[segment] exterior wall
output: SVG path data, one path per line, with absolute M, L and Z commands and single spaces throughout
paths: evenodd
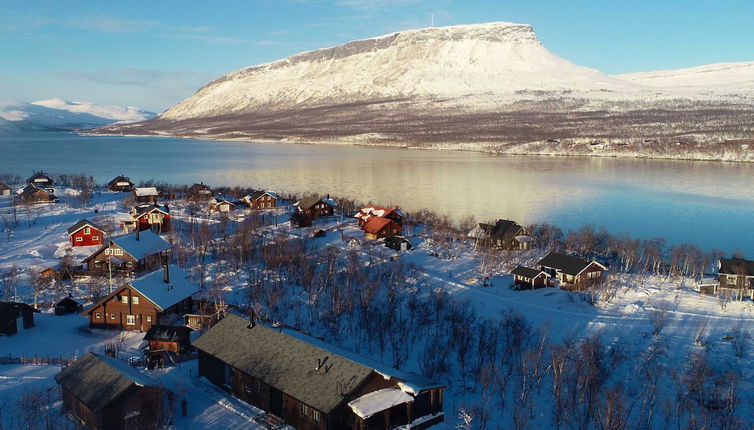
M 277 199 L 274 198 L 268 195 L 263 195 L 258 199 L 249 201 L 248 204 L 251 209 L 262 209 L 273 208 L 277 206 Z
M 138 226 L 141 231 L 147 230 L 151 230 L 153 226 L 159 226 L 158 232 L 161 233 L 170 231 L 170 215 L 163 213 L 159 211 L 151 211 L 153 212 L 142 214 L 138 219 Z
M 22 197 L 22 201 L 28 203 L 34 203 L 49 202 L 54 201 L 53 196 L 47 192 L 43 190 L 38 190 L 24 197 Z
M 94 228 L 88 227 L 84 227 L 73 234 L 69 236 L 70 241 L 72 246 L 83 246 L 102 245 L 104 240 L 104 232 Z M 86 234 L 87 229 L 89 230 L 89 234 Z
M 332 216 L 334 213 L 334 208 L 320 200 L 311 207 L 304 209 L 299 210 L 312 219 L 322 216 Z
M 102 429 L 101 416 L 93 411 L 80 401 L 68 390 L 64 387 L 62 387 L 63 407 L 63 412 L 72 415 L 77 423 L 85 427 L 95 429 Z
M 376 232 L 365 232 L 365 237 L 368 239 L 377 239 L 384 238 L 392 236 L 400 235 L 402 230 L 401 226 L 393 221 L 384 226 L 380 231 Z
M 149 196 L 136 196 L 135 191 L 134 194 L 134 201 L 137 203 L 151 203 L 156 204 L 158 198 L 159 197 L 155 195 Z
M 133 190 L 134 184 L 129 181 L 111 181 L 108 185 L 108 190 L 116 192 L 130 192 Z
M 155 305 L 129 286 L 124 286 L 116 291 L 111 297 L 101 303 L 87 312 L 90 319 L 90 327 L 104 329 L 117 329 L 131 331 L 146 331 L 153 325 L 158 324 L 162 314 L 155 306 Z M 128 324 L 128 315 L 134 315 L 134 325 Z M 127 303 L 123 303 L 119 297 L 128 297 Z M 138 304 L 134 304 L 134 298 L 137 298 Z
M 204 377 L 214 384 L 222 388 L 229 389 L 224 386 L 224 363 L 220 360 L 200 350 L 199 349 L 198 357 L 199 375 Z
M 517 275 L 514 276 L 514 282 L 519 285 L 525 288 L 538 288 L 547 286 L 547 278 L 544 274 L 540 274 L 533 279 Z
M 101 411 L 103 429 L 109 430 L 112 429 L 118 430 L 123 429 L 159 429 L 162 423 L 162 398 L 160 390 L 156 387 L 144 386 L 146 387 L 135 387 L 129 392 L 121 396 L 115 401 Z M 139 413 L 134 415 L 135 410 Z
M 0 334 L 8 335 L 12 335 L 17 333 L 18 329 L 17 328 L 16 318 L 11 319 L 6 325 L 0 326 Z
M 299 430 L 326 430 L 328 427 L 328 418 L 326 414 L 315 410 L 309 407 L 304 407 L 303 403 L 287 395 L 283 394 L 283 404 L 284 410 L 282 419 L 288 424 Z M 343 427 L 334 427 L 338 429 Z
M 89 271 L 108 270 L 108 256 L 104 251 L 107 249 L 120 249 L 118 246 L 114 244 L 108 248 L 100 250 L 94 257 L 87 261 L 87 270 Z M 113 270 L 139 271 L 140 262 L 123 251 L 122 255 L 118 255 L 115 257 L 126 262 L 124 267 L 113 265 Z
M 177 341 L 169 341 L 149 340 L 149 351 L 162 350 L 166 350 L 172 352 L 176 354 L 182 353 L 180 343 Z

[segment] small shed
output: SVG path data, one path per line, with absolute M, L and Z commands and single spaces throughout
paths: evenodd
M 77 301 L 73 299 L 71 295 L 68 296 L 56 303 L 54 310 L 56 315 L 63 315 L 75 313 L 80 313 L 83 309 L 83 305 Z
M 40 311 L 25 303 L 15 302 L 0 302 L 0 335 L 12 335 L 34 326 L 34 313 L 39 313 Z
M 144 341 L 148 342 L 148 352 L 151 353 L 166 351 L 176 354 L 182 354 L 187 353 L 190 349 L 190 335 L 193 330 L 187 326 L 164 325 L 152 325 L 146 333 L 144 337 Z
M 523 266 L 518 266 L 510 273 L 514 275 L 514 288 L 517 289 L 529 288 L 533 289 L 547 286 L 550 275 L 543 271 Z
M 391 249 L 398 251 L 406 251 L 412 249 L 412 245 L 409 240 L 402 236 L 392 236 L 385 239 L 385 246 Z

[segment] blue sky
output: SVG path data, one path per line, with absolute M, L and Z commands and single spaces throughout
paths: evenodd
M 610 73 L 658 70 L 721 62 L 754 60 L 754 1 L 571 0 L 567 1 L 524 0 L 520 1 L 323 0 L 169 1 L 0 1 L 0 100 L 28 101 L 56 97 L 107 104 L 134 105 L 159 112 L 190 95 L 213 78 L 246 66 L 275 60 L 298 52 L 336 45 L 354 39 L 371 37 L 404 29 L 428 27 L 433 13 L 436 25 L 468 24 L 495 21 L 508 21 L 532 24 L 545 48 L 576 63 Z

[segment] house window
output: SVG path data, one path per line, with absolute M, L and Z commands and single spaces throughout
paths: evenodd
M 84 230 L 84 234 L 87 235 L 91 234 L 91 231 L 90 227 L 85 227 Z
M 127 315 L 127 325 L 135 326 L 135 315 Z
M 309 417 L 309 412 L 311 409 L 310 407 L 305 404 L 301 403 L 301 416 Z
M 312 413 L 311 417 L 312 421 L 316 422 L 320 422 L 320 413 L 318 410 L 314 409 L 311 409 Z
M 118 256 L 122 256 L 123 254 L 123 250 L 121 249 L 116 248 L 112 250 L 112 254 Z
M 121 296 L 121 302 L 124 304 L 128 304 L 129 300 L 128 301 L 128 296 L 124 295 L 125 296 Z
M 257 392 L 261 392 L 261 383 L 258 379 L 256 382 L 256 390 Z
M 148 315 L 146 318 L 147 323 L 148 322 L 152 322 L 152 316 Z
M 737 283 L 737 275 L 726 275 L 727 283 L 730 285 L 736 285 Z
M 75 238 L 76 242 L 80 242 L 84 240 L 83 239 L 82 237 L 77 237 Z
M 243 387 L 244 392 L 248 394 L 250 394 L 252 393 L 252 389 L 251 385 L 247 384 L 244 384 Z
M 110 319 L 113 320 L 117 319 L 116 318 L 116 314 L 115 313 L 111 313 L 110 315 Z
M 98 319 L 102 318 L 101 317 L 101 313 L 100 312 L 96 312 L 95 314 L 95 318 Z
M 139 297 L 135 296 L 132 296 L 131 300 L 132 304 L 137 305 L 139 304 Z
M 92 240 L 99 240 L 99 237 L 97 236 L 92 236 Z

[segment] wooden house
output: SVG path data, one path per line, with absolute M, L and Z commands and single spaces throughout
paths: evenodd
M 32 306 L 24 303 L 16 302 L 0 302 L 0 335 L 12 335 L 20 331 L 34 327 L 34 313 L 41 312 Z
M 391 208 L 385 208 L 373 205 L 369 205 L 360 209 L 354 217 L 358 220 L 359 227 L 363 227 L 372 217 L 379 217 L 392 220 L 399 225 L 403 224 L 404 215 L 399 207 Z
M 54 189 L 41 187 L 34 184 L 28 184 L 17 191 L 17 196 L 22 203 L 28 203 L 32 204 L 43 203 L 56 203 L 58 200 L 54 193 Z
M 127 429 L 154 429 L 161 428 L 163 395 L 165 393 L 158 383 L 123 361 L 115 358 L 89 352 L 60 372 L 55 378 L 62 388 L 63 412 L 74 419 L 77 425 L 90 429 L 114 430 Z
M 313 220 L 319 217 L 328 216 L 334 216 L 334 210 L 337 205 L 334 200 L 330 199 L 329 195 L 324 200 L 316 197 L 305 197 L 294 204 L 299 212 Z
M 69 240 L 72 246 L 90 246 L 97 245 L 101 246 L 104 242 L 106 233 L 104 229 L 85 219 L 83 219 L 67 229 Z
M 268 327 L 252 320 L 229 314 L 192 344 L 199 353 L 199 374 L 244 401 L 266 411 L 299 430 L 353 429 L 358 430 L 398 428 L 422 429 L 443 421 L 443 385 L 421 376 L 393 369 L 291 330 Z
M 198 292 L 200 288 L 191 282 L 189 274 L 179 267 L 174 265 L 170 265 L 122 285 L 81 313 L 89 319 L 91 328 L 128 330 L 129 331 L 145 331 L 154 325 L 169 325 L 173 319 L 182 319 L 184 314 L 192 312 L 192 296 Z
M 518 266 L 510 273 L 514 275 L 514 288 L 519 289 L 529 288 L 532 289 L 547 286 L 550 275 L 543 271 L 523 266 Z
M 719 286 L 718 291 L 721 290 L 732 292 L 734 297 L 741 299 L 748 297 L 754 301 L 754 261 L 735 258 L 720 258 L 718 263 Z
M 202 183 L 197 183 L 199 184 L 194 184 L 190 187 L 188 189 L 186 194 L 188 199 L 192 200 L 201 201 L 207 201 L 211 199 L 214 194 L 210 187 Z
M 12 188 L 11 187 L 4 183 L 0 182 L 0 196 L 10 196 L 12 192 Z
M 409 240 L 402 236 L 392 236 L 385 238 L 385 246 L 391 249 L 398 251 L 406 251 L 412 249 L 412 245 Z
M 397 223 L 391 219 L 373 216 L 363 225 L 362 229 L 367 239 L 378 239 L 400 235 L 402 231 L 402 227 Z
M 169 250 L 173 247 L 166 240 L 149 230 L 131 234 L 110 240 L 81 263 L 86 265 L 88 271 L 107 271 L 111 265 L 113 271 L 133 273 L 139 274 L 160 268 L 166 260 Z
M 152 325 L 147 331 L 144 337 L 144 341 L 148 343 L 148 352 L 155 353 L 166 351 L 178 355 L 188 353 L 191 347 L 190 339 L 190 335 L 193 330 L 187 326 L 165 325 Z
M 132 192 L 136 184 L 130 181 L 130 178 L 120 175 L 111 180 L 107 185 L 109 190 L 115 192 Z
M 247 205 L 252 209 L 267 209 L 276 207 L 278 198 L 277 194 L 271 191 L 255 191 L 250 194 L 242 198 L 241 201 Z
M 543 271 L 553 279 L 559 281 L 561 288 L 570 289 L 585 289 L 603 282 L 607 268 L 603 265 L 595 261 L 588 261 L 578 257 L 563 254 L 555 252 L 551 252 L 538 262 L 541 271 Z
M 211 211 L 217 212 L 228 213 L 236 209 L 237 203 L 227 199 L 221 198 L 212 198 L 209 203 L 209 207 Z
M 134 200 L 137 204 L 139 203 L 156 204 L 158 199 L 159 193 L 155 187 L 137 187 L 132 190 Z
M 43 188 L 50 188 L 54 187 L 55 183 L 53 179 L 42 171 L 34 173 L 31 177 L 26 180 L 27 184 L 35 185 L 35 186 Z
M 64 272 L 60 265 L 50 266 L 40 271 L 40 276 L 47 278 L 60 279 L 64 279 Z
M 126 222 L 128 229 L 144 231 L 145 230 L 151 230 L 157 233 L 164 233 L 170 231 L 171 217 L 168 207 L 151 204 L 142 204 L 133 207 L 129 214 L 131 219 Z
M 477 241 L 478 246 L 492 247 L 510 250 L 516 249 L 521 250 L 529 249 L 532 245 L 532 238 L 528 231 L 514 221 L 502 219 L 498 219 L 495 224 L 479 223 L 469 234 L 470 237 L 474 237 Z
M 79 302 L 73 299 L 72 295 L 71 294 L 56 303 L 54 309 L 55 315 L 63 315 L 76 313 L 80 313 L 83 309 L 83 305 Z

